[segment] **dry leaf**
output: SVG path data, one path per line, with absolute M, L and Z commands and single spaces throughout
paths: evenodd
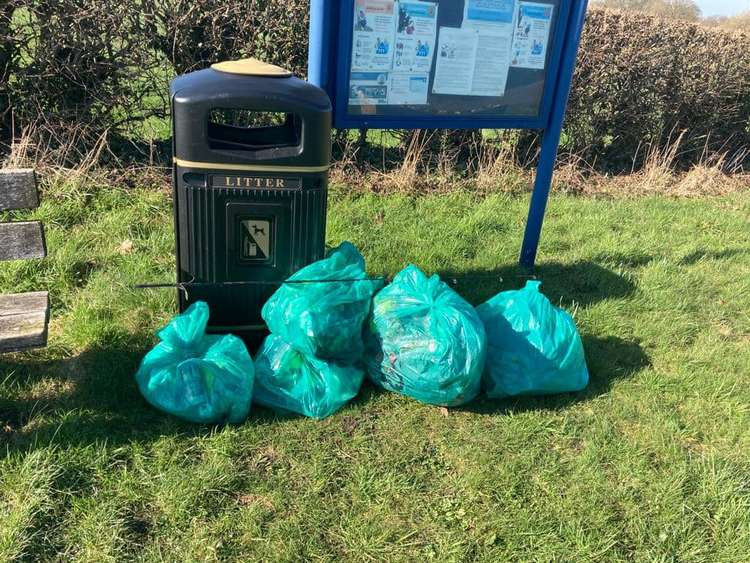
M 127 239 L 122 241 L 118 247 L 118 252 L 123 255 L 133 253 L 134 245 L 131 239 Z

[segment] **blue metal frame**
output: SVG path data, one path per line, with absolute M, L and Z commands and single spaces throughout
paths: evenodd
M 501 117 L 489 115 L 465 116 L 437 116 L 431 115 L 402 117 L 375 115 L 351 115 L 347 113 L 348 103 L 334 103 L 334 126 L 338 128 L 404 128 L 427 129 L 447 128 L 458 129 L 541 129 L 545 126 L 553 100 L 553 92 L 559 66 L 561 49 L 554 49 L 550 55 L 549 70 L 545 79 L 544 92 L 537 117 Z M 329 58 L 329 62 L 335 64 L 333 71 L 328 75 L 336 81 L 328 85 L 335 91 L 334 100 L 348 100 L 348 88 L 351 65 L 351 48 L 340 50 Z M 339 4 L 338 36 L 341 45 L 350 46 L 353 39 L 353 30 L 350 24 L 354 15 L 354 3 L 350 0 L 339 0 L 335 2 L 323 2 L 328 5 Z M 566 27 L 572 0 L 560 0 L 559 12 L 554 33 L 555 44 L 564 40 Z
M 588 0 L 578 0 L 570 14 L 568 28 L 562 47 L 561 69 L 557 77 L 554 94 L 554 104 L 543 132 L 540 156 L 519 261 L 521 265 L 530 268 L 534 266 L 555 165 L 561 137 L 564 119 L 570 92 L 581 35 L 584 23 Z
M 334 126 L 338 128 L 404 128 L 427 129 L 433 128 L 474 129 L 494 128 L 503 129 L 536 129 L 542 131 L 541 151 L 520 258 L 520 264 L 531 268 L 534 264 L 556 159 L 588 0 L 560 0 L 559 9 L 540 109 L 538 117 L 506 117 L 487 115 L 471 116 L 380 116 L 348 114 L 348 87 L 351 62 L 352 21 L 354 8 L 353 0 L 311 0 L 308 75 L 308 80 L 324 89 L 331 95 L 334 107 Z M 345 45 L 347 49 L 335 49 L 334 45 Z
M 328 92 L 332 92 L 331 59 L 330 54 L 331 38 L 337 37 L 338 19 L 333 16 L 335 7 L 338 7 L 339 0 L 310 0 L 310 15 L 308 61 L 308 81 L 318 86 Z

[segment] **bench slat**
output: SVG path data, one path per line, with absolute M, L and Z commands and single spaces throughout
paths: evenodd
M 0 223 L 0 260 L 8 260 L 42 258 L 46 256 L 46 246 L 43 228 L 41 223 L 37 221 L 24 222 Z
M 0 211 L 24 209 L 33 209 L 39 206 L 39 200 L 37 188 L 36 176 L 33 169 L 2 169 L 0 172 Z
M 49 300 L 47 292 L 35 292 L 23 294 L 0 295 L 0 352 L 17 351 L 30 348 L 46 346 L 47 340 L 49 316 Z

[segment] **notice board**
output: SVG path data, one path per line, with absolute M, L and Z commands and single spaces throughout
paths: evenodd
M 334 104 L 334 120 L 337 127 L 477 127 L 542 128 L 549 111 L 569 9 L 570 0 L 339 0 L 338 41 L 327 47 L 332 68 L 326 69 L 329 76 L 325 86 Z
M 541 131 L 541 148 L 520 261 L 526 268 L 534 265 L 587 7 L 587 0 L 310 0 L 310 37 L 308 59 L 308 80 L 326 91 L 333 105 L 333 125 L 338 128 L 467 129 L 536 129 Z

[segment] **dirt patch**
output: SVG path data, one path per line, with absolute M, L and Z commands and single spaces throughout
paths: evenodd
M 750 175 L 730 175 L 722 173 L 720 169 L 698 165 L 689 172 L 678 178 L 676 182 L 668 193 L 681 197 L 719 196 L 750 189 Z
M 265 496 L 251 493 L 238 493 L 236 497 L 237 504 L 244 506 L 258 506 L 270 510 L 274 510 L 275 507 L 271 499 Z
M 654 167 L 629 174 L 611 176 L 598 173 L 580 163 L 568 162 L 560 165 L 554 174 L 552 190 L 558 193 L 594 197 L 628 198 L 658 195 L 666 195 L 681 198 L 714 197 L 750 190 L 750 174 L 727 174 L 717 166 L 698 165 L 687 172 L 678 172 L 666 167 Z M 332 168 L 331 181 L 335 190 L 345 193 L 370 192 L 381 194 L 394 194 L 419 195 L 463 191 L 474 192 L 480 195 L 499 193 L 517 194 L 530 192 L 533 187 L 533 172 L 516 166 L 495 169 L 486 168 L 473 173 L 459 173 L 399 170 L 386 172 L 372 169 L 353 174 L 351 170 Z
M 715 168 L 698 166 L 688 172 L 678 173 L 670 171 L 645 171 L 619 176 L 604 176 L 598 175 L 588 176 L 583 179 L 578 178 L 579 184 L 567 183 L 562 191 L 588 196 L 622 197 L 626 198 L 659 195 L 665 195 L 681 198 L 714 197 L 750 190 L 750 174 L 726 174 Z
M 0 408 L 0 444 L 6 444 L 13 440 L 27 422 L 29 418 L 29 413 L 14 405 L 7 405 Z
M 266 447 L 256 452 L 247 460 L 246 465 L 250 470 L 257 473 L 270 474 L 283 463 L 281 456 L 273 447 Z

